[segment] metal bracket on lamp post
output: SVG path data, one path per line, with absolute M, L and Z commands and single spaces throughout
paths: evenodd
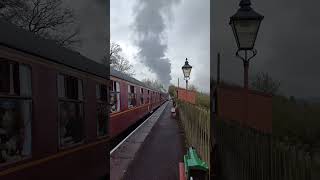
M 186 82 L 186 102 L 188 99 L 188 81 L 190 78 L 191 77 L 186 77 L 184 78 Z
M 188 87 L 188 81 L 190 78 L 191 77 L 186 77 L 184 78 L 186 82 L 186 91 Z
M 256 49 L 246 50 L 242 50 L 238 49 L 236 53 L 236 56 L 244 61 L 249 62 L 252 58 L 256 56 L 257 52 L 257 50 Z M 252 53 L 252 54 L 248 59 L 247 55 L 247 51 L 251 51 Z M 242 56 L 238 53 L 242 51 L 245 51 L 245 57 Z
M 249 63 L 251 59 L 255 56 L 256 56 L 257 52 L 257 50 L 256 49 L 246 50 L 242 50 L 238 49 L 236 53 L 236 56 L 243 60 L 244 68 L 244 88 L 248 90 L 248 75 Z M 239 54 L 240 51 L 244 51 L 245 53 L 244 57 Z M 252 53 L 252 54 L 248 59 L 248 56 L 247 51 L 251 51 Z

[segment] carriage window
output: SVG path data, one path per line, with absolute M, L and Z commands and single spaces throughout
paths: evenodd
M 150 91 L 148 89 L 147 93 L 148 91 L 147 95 L 148 93 L 147 98 L 147 103 L 150 103 Z
M 110 107 L 111 105 L 110 110 L 112 112 L 119 112 L 120 110 L 120 87 L 119 82 L 113 81 L 109 81 L 111 82 L 110 85 Z
M 32 107 L 31 86 L 31 71 L 29 67 L 21 64 L 5 61 L 0 60 L 0 165 L 3 164 L 18 161 L 30 156 L 31 154 L 31 111 Z
M 151 92 L 150 99 L 151 103 L 153 103 L 153 92 Z
M 136 90 L 134 86 L 130 85 L 128 85 L 128 106 L 129 108 L 132 107 L 136 106 Z
M 107 102 L 108 98 L 107 100 L 107 97 L 108 94 L 107 87 L 106 85 L 97 84 L 96 87 L 96 96 L 97 100 L 103 102 Z
M 82 141 L 84 137 L 83 122 L 84 121 L 83 102 L 82 80 L 71 76 L 59 74 L 58 77 L 58 81 L 59 103 L 59 141 L 60 147 L 66 147 L 78 143 Z
M 20 65 L 17 63 L 7 61 L 3 60 L 0 60 L 0 94 L 9 95 L 20 95 L 24 96 L 27 95 L 31 95 L 29 94 L 20 94 L 21 87 L 20 86 L 21 84 L 25 85 L 29 85 L 25 78 L 30 77 L 30 75 L 26 76 L 21 76 L 22 74 L 29 73 L 30 70 L 24 70 L 29 67 L 24 65 Z M 31 88 L 29 87 L 23 87 L 22 86 L 23 90 L 27 90 L 24 88 Z M 21 82 L 20 78 L 22 78 Z
M 105 136 L 107 133 L 107 128 L 108 130 L 107 125 L 108 125 L 107 123 L 108 113 L 107 115 L 108 111 L 107 104 L 105 103 L 99 103 L 97 107 L 97 135 L 100 136 Z
M 9 94 L 10 92 L 10 80 L 11 72 L 10 74 L 11 69 L 11 65 L 6 61 L 0 61 L 0 92 L 4 94 Z
M 99 136 L 103 136 L 107 134 L 107 121 L 108 109 L 107 105 L 108 101 L 107 97 L 108 93 L 108 90 L 106 85 L 99 84 L 99 86 L 97 83 L 96 88 L 97 107 L 97 135 Z
M 76 77 L 65 75 L 59 74 L 58 77 L 58 87 L 59 97 L 61 98 L 77 100 L 83 100 L 83 93 L 82 88 L 83 90 L 82 81 L 82 80 L 76 78 Z
M 141 105 L 144 104 L 144 95 L 143 91 L 144 93 L 143 88 L 140 88 L 140 95 L 141 93 L 140 99 L 140 103 Z

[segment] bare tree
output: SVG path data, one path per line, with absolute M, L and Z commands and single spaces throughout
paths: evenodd
M 122 72 L 130 76 L 133 76 L 135 74 L 133 70 L 133 67 L 127 59 L 121 56 L 115 61 L 115 62 L 111 64 L 111 68 L 112 67 L 117 70 Z
M 188 85 L 188 90 L 193 91 L 197 91 L 197 88 L 193 85 Z
M 266 73 L 260 72 L 262 73 L 258 73 L 255 75 L 251 84 L 252 87 L 257 90 L 260 91 L 267 93 L 275 94 L 279 92 L 280 84 L 280 82 L 275 80 L 270 77 L 268 73 Z
M 23 0 L 0 0 L 0 17 L 8 21 L 9 21 L 14 17 L 18 15 L 20 11 L 23 11 L 26 7 L 25 1 Z
M 111 41 L 110 47 L 110 51 L 109 55 L 110 59 L 109 63 L 111 67 L 126 74 L 130 76 L 133 76 L 135 73 L 133 69 L 133 67 L 130 63 L 121 53 L 122 53 L 122 49 L 119 44 L 112 42 Z M 108 59 L 106 56 L 104 59 L 104 63 L 106 64 Z
M 175 86 L 174 85 L 170 85 L 168 89 L 168 91 L 170 95 L 170 96 L 175 97 L 177 96 L 177 92 L 175 91 L 177 91 Z
M 56 41 L 60 45 L 66 47 L 72 47 L 80 44 L 80 39 L 78 39 L 79 32 L 79 28 L 75 24 L 75 19 L 73 10 L 63 6 L 63 0 L 24 0 L 26 1 L 18 0 L 1 0 L 0 7 L 0 16 L 6 20 L 20 27 L 36 34 L 46 39 L 50 39 Z
M 114 64 L 117 60 L 118 59 L 122 56 L 120 54 L 122 51 L 122 49 L 119 44 L 117 44 L 113 42 L 111 42 L 110 47 L 110 55 L 109 53 L 110 60 L 110 64 Z

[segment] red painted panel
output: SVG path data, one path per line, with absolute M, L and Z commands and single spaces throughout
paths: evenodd
M 194 104 L 196 103 L 196 92 L 194 91 L 189 91 L 191 90 L 186 91 L 186 89 L 180 88 L 178 88 L 178 99 L 180 99 L 187 102 Z
M 103 176 L 107 175 L 107 161 L 108 161 L 106 153 L 107 151 L 107 146 L 105 142 L 104 144 L 100 144 L 90 148 L 86 149 L 70 154 L 36 165 L 20 170 L 14 172 L 0 177 L 1 180 L 10 180 L 23 179 L 38 180 L 42 179 L 51 180 L 62 179 L 66 179 L 70 178 L 79 180 L 98 179 Z M 103 153 L 106 156 L 102 156 Z
M 123 111 L 127 109 L 128 109 L 128 86 L 126 82 L 122 81 L 120 83 L 120 104 L 121 102 L 120 106 L 121 111 Z
M 85 94 L 86 102 L 84 106 L 85 110 L 85 128 L 86 138 L 87 142 L 91 142 L 97 139 L 97 115 L 96 108 L 97 110 L 96 91 L 96 82 L 90 79 L 86 79 L 88 80 L 84 81 L 84 90 Z
M 117 114 L 112 115 L 110 119 L 110 133 L 111 137 L 114 137 L 118 135 L 136 122 L 148 113 L 148 108 L 149 107 L 145 106 L 141 108 L 137 108 L 132 110 L 128 110 L 128 112 L 121 112 Z
M 251 90 L 247 91 L 243 88 L 223 87 L 219 87 L 217 91 L 217 104 L 218 116 L 224 120 L 228 120 L 237 121 L 248 126 L 262 131 L 272 133 L 272 96 L 268 94 L 265 94 Z M 246 95 L 248 92 L 248 111 L 246 108 Z M 246 116 L 248 112 L 248 117 Z
M 57 151 L 58 147 L 58 122 L 57 124 L 58 117 L 57 110 L 57 87 L 55 82 L 57 81 L 57 74 L 54 70 L 38 64 L 33 64 L 32 67 L 33 103 L 33 108 L 32 131 L 32 153 L 34 158 L 41 157 Z

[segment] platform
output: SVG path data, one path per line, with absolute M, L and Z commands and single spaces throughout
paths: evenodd
M 111 151 L 110 160 L 110 179 L 113 180 L 128 179 L 132 180 L 155 179 L 151 177 L 160 177 L 164 175 L 164 172 L 169 175 L 164 177 L 171 177 L 175 180 L 178 175 L 178 163 L 182 161 L 184 148 L 183 143 L 183 138 L 181 137 L 179 128 L 176 120 L 171 118 L 171 114 L 170 110 L 172 106 L 172 102 L 166 102 L 160 107 L 142 124 L 119 146 L 115 150 Z M 147 169 L 151 169 L 156 169 L 149 172 L 148 176 L 145 174 Z M 172 169 L 170 171 L 166 168 Z M 161 156 L 167 156 L 164 158 Z M 155 167 L 159 165 L 159 168 Z
M 144 141 L 138 152 L 136 154 L 128 169 L 127 170 L 123 179 L 126 180 L 164 180 L 175 180 L 179 179 L 179 162 L 183 162 L 183 156 L 185 153 L 184 139 L 183 134 L 178 125 L 178 121 L 171 116 L 171 109 L 173 103 L 169 102 L 149 134 Z

